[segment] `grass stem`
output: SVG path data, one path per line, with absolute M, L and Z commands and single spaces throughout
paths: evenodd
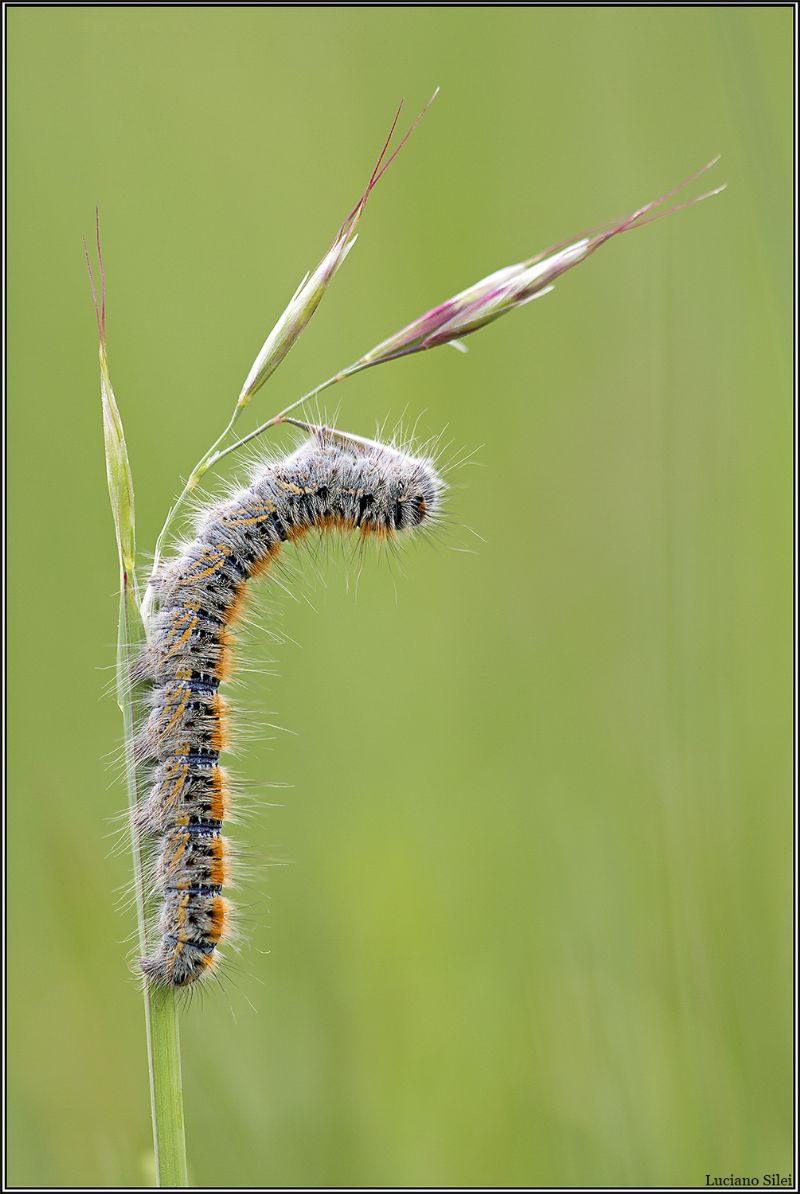
M 150 1086 L 156 1180 L 159 1187 L 184 1187 L 188 1186 L 183 1107 L 178 1018 L 174 992 L 147 984 L 144 989 L 145 1018 Z M 130 682 L 130 661 L 141 647 L 145 637 L 133 579 L 123 568 L 118 633 L 117 671 L 117 692 L 124 728 L 128 798 L 131 815 L 135 811 L 140 799 L 140 775 L 133 758 L 132 744 L 141 709 L 142 686 Z M 132 850 L 139 947 L 141 956 L 147 953 L 147 935 L 146 896 L 143 879 L 142 852 L 138 831 L 132 829 Z

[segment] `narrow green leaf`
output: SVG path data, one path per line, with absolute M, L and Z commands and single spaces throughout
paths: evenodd
M 110 377 L 105 338 L 105 286 L 98 225 L 97 247 L 101 281 L 101 301 L 98 307 L 91 267 L 86 253 L 100 339 L 99 354 L 106 471 L 120 565 L 120 595 L 116 670 L 117 698 L 123 721 L 128 801 L 131 819 L 139 803 L 144 780 L 134 759 L 133 742 L 141 718 L 144 686 L 132 680 L 131 663 L 145 646 L 145 628 L 140 613 L 135 574 L 135 510 L 133 481 L 122 422 Z M 178 1019 L 174 992 L 144 986 L 144 1000 L 154 1142 L 155 1171 L 159 1187 L 188 1186 L 184 1129 Z M 142 849 L 138 833 L 132 829 L 133 874 L 140 954 L 147 953 L 147 912 L 142 863 Z

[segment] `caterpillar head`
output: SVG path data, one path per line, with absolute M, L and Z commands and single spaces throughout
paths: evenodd
M 430 459 L 413 456 L 393 446 L 333 429 L 321 428 L 316 442 L 325 451 L 337 452 L 349 458 L 349 471 L 358 495 L 360 514 L 358 522 L 363 534 L 383 535 L 415 529 L 435 520 L 440 513 L 444 484 Z
M 434 523 L 440 514 L 445 485 L 430 459 L 411 455 L 395 447 L 327 427 L 317 427 L 295 456 L 296 463 L 307 466 L 312 489 L 323 492 L 347 525 L 358 527 L 364 536 L 388 537 Z

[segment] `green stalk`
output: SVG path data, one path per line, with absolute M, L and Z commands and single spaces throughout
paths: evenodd
M 147 618 L 151 612 L 153 599 L 153 580 L 158 571 L 163 547 L 173 522 L 188 496 L 199 484 L 203 476 L 221 460 L 262 434 L 268 429 L 282 423 L 288 414 L 337 383 L 368 367 L 373 362 L 365 363 L 360 362 L 341 371 L 291 403 L 280 412 L 245 436 L 224 448 L 220 447 L 232 430 L 245 406 L 238 404 L 227 426 L 192 470 L 183 488 L 173 504 L 156 541 L 150 577 L 141 607 L 142 616 Z
M 120 597 L 116 670 L 117 698 L 123 721 L 128 801 L 132 825 L 131 836 L 135 900 L 140 956 L 148 954 L 147 913 L 140 837 L 133 820 L 141 798 L 144 778 L 134 759 L 133 743 L 143 710 L 144 683 L 131 681 L 131 662 L 140 654 L 146 640 L 145 628 L 140 612 L 135 573 L 135 512 L 133 484 L 123 427 L 112 386 L 106 350 L 105 323 L 105 289 L 98 220 L 97 247 L 101 284 L 101 301 L 98 305 L 89 257 L 84 241 L 100 340 L 99 356 L 105 456 L 108 487 L 114 521 L 120 568 Z M 156 1180 L 158 1186 L 175 1188 L 188 1186 L 183 1109 L 178 1023 L 175 992 L 146 983 L 143 990 L 150 1086 Z
M 188 1186 L 184 1123 L 178 1017 L 174 991 L 147 984 L 143 987 L 156 1177 L 159 1187 L 184 1187 Z M 131 685 L 129 664 L 144 644 L 145 635 L 134 584 L 129 579 L 129 573 L 123 568 L 120 601 L 117 665 L 118 702 L 123 718 L 129 810 L 132 818 L 140 799 L 140 775 L 132 756 L 133 739 L 140 717 L 143 685 Z M 132 830 L 133 869 L 140 955 L 148 953 L 146 926 L 146 895 L 143 882 L 142 851 L 138 831 Z

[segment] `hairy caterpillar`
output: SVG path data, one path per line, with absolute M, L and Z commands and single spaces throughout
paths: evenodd
M 249 486 L 208 512 L 195 539 L 161 570 L 157 583 L 159 606 L 138 674 L 151 682 L 150 709 L 136 743 L 137 756 L 151 767 L 151 790 L 137 812 L 137 830 L 155 839 L 155 877 L 160 904 L 157 948 L 139 963 L 149 981 L 179 988 L 192 983 L 214 967 L 229 917 L 222 890 L 228 876 L 228 851 L 221 830 L 228 806 L 228 780 L 218 758 L 226 743 L 226 705 L 218 690 L 231 671 L 232 627 L 240 611 L 248 580 L 265 572 L 287 542 L 300 539 L 311 530 L 359 531 L 363 537 L 390 538 L 414 529 L 436 516 L 444 486 L 431 462 L 374 442 L 319 427 L 301 447 L 283 461 L 262 467 Z

